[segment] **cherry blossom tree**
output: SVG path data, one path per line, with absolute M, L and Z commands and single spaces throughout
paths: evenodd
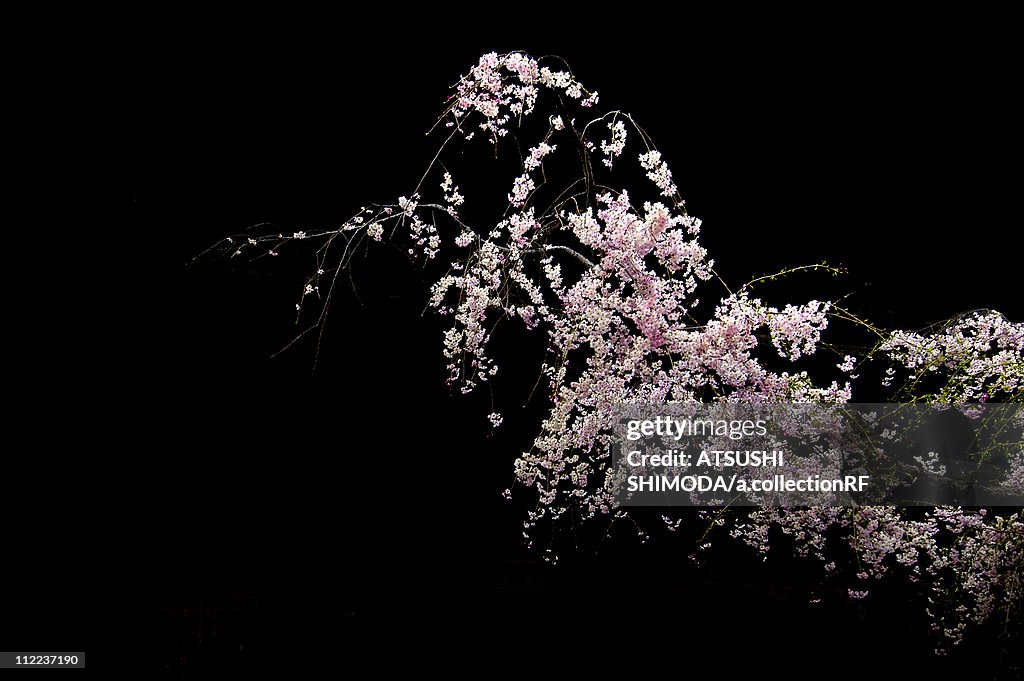
M 287 248 L 310 247 L 317 260 L 295 304 L 302 336 L 318 333 L 352 259 L 381 241 L 400 246 L 415 263 L 434 275 L 428 304 L 449 323 L 443 345 L 449 384 L 466 395 L 487 386 L 502 368 L 491 344 L 499 325 L 518 324 L 542 338 L 547 353 L 539 368 L 547 410 L 531 446 L 515 461 L 515 484 L 506 495 L 524 494 L 537 502 L 522 525 L 524 541 L 557 560 L 547 529 L 570 520 L 627 526 L 644 541 L 654 532 L 674 534 L 685 524 L 700 527 L 695 554 L 718 541 L 740 541 L 762 556 L 779 549 L 772 536 L 787 535 L 791 548 L 830 577 L 847 568 L 850 598 L 869 598 L 876 581 L 894 574 L 920 586 L 940 654 L 960 641 L 968 625 L 1018 612 L 1024 592 L 1024 515 L 1002 509 L 855 507 L 665 510 L 655 528 L 616 504 L 609 474 L 612 431 L 619 404 L 667 405 L 725 400 L 846 403 L 867 380 L 901 402 L 942 403 L 1019 402 L 1024 394 L 1024 327 L 993 311 L 972 311 L 925 332 L 885 331 L 835 302 L 800 300 L 781 307 L 768 304 L 757 292 L 777 277 L 841 271 L 825 264 L 798 267 L 730 287 L 701 243 L 701 220 L 689 213 L 662 153 L 627 111 L 601 111 L 599 93 L 586 89 L 562 62 L 515 53 L 485 55 L 458 82 L 433 130 L 442 141 L 418 184 L 392 203 L 368 204 L 339 226 L 290 234 L 253 234 L 227 239 L 217 247 L 232 256 L 274 255 Z M 507 179 L 507 193 L 500 206 L 478 205 L 461 190 L 460 177 L 480 147 L 491 157 L 518 157 L 519 173 Z M 799 369 L 801 359 L 823 352 L 823 339 L 837 323 L 865 337 L 860 355 L 837 354 L 838 379 Z M 1021 488 L 1024 456 L 1018 456 L 1007 484 Z M 496 411 L 486 417 L 496 429 L 504 419 Z

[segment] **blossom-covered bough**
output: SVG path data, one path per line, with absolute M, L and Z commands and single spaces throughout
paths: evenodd
M 443 347 L 450 384 L 467 394 L 484 386 L 501 370 L 490 344 L 498 324 L 517 322 L 543 337 L 548 352 L 540 368 L 548 408 L 531 447 L 516 460 L 513 492 L 536 496 L 536 504 L 524 522 L 524 540 L 532 545 L 545 528 L 567 520 L 625 522 L 644 539 L 654 530 L 615 505 L 609 478 L 611 432 L 618 404 L 659 406 L 720 400 L 847 403 L 862 376 L 878 375 L 894 401 L 933 403 L 1019 402 L 1024 392 L 1024 327 L 988 310 L 969 313 L 923 333 L 882 331 L 837 304 L 812 300 L 775 307 L 755 295 L 765 276 L 733 289 L 720 278 L 700 241 L 701 221 L 688 213 L 663 155 L 627 112 L 598 110 L 599 95 L 584 88 L 561 62 L 538 60 L 521 53 L 485 55 L 456 85 L 433 131 L 444 138 L 417 187 L 393 203 L 367 205 L 340 226 L 291 234 L 250 234 L 221 242 L 228 255 L 273 255 L 291 246 L 311 242 L 317 259 L 296 306 L 303 336 L 321 329 L 330 303 L 351 260 L 374 242 L 400 243 L 410 258 L 437 274 L 428 303 L 449 321 Z M 798 554 L 819 563 L 826 574 L 851 565 L 849 596 L 864 599 L 874 581 L 895 573 L 919 584 L 935 629 L 940 653 L 960 640 L 966 625 L 1020 609 L 1024 566 L 1024 517 L 1018 512 L 958 508 L 814 507 L 703 511 L 672 509 L 660 514 L 661 531 L 677 531 L 683 523 L 706 524 L 700 544 L 737 540 L 764 554 L 777 548 L 772 536 L 787 535 Z M 518 156 L 520 172 L 507 181 L 507 199 L 483 224 L 478 217 L 494 206 L 475 206 L 460 188 L 458 165 L 476 144 L 492 156 Z M 841 354 L 835 366 L 843 379 L 824 381 L 793 364 L 821 349 L 828 324 L 839 321 L 863 332 L 867 339 L 860 357 Z M 1024 459 L 1017 457 L 1010 482 L 1024 478 Z M 825 264 L 786 271 L 813 270 L 839 273 Z M 491 413 L 490 423 L 500 427 L 502 415 Z

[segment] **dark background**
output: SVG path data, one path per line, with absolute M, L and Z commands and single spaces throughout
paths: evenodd
M 1020 320 L 1017 201 L 1020 109 L 1013 96 L 1017 75 L 996 16 L 970 26 L 950 18 L 861 24 L 824 18 L 810 30 L 682 17 L 660 31 L 608 21 L 545 38 L 517 36 L 383 18 L 333 23 L 144 21 L 131 34 L 89 42 L 81 61 L 69 59 L 56 86 L 66 125 L 56 158 L 89 198 L 52 188 L 45 199 L 77 215 L 42 234 L 43 245 L 25 260 L 58 263 L 19 286 L 11 370 L 10 424 L 31 436 L 16 446 L 1 509 L 14 542 L 4 554 L 5 581 L 14 585 L 0 614 L 3 649 L 88 649 L 90 668 L 124 668 L 155 679 L 344 669 L 467 668 L 488 676 L 499 671 L 602 670 L 615 661 L 650 669 L 776 670 L 796 675 L 903 668 L 925 674 L 1019 675 L 996 626 L 979 631 L 947 662 L 936 662 L 910 591 L 886 586 L 860 606 L 794 561 L 757 559 L 736 548 L 715 549 L 700 568 L 687 562 L 689 545 L 663 537 L 647 546 L 614 534 L 598 554 L 587 529 L 555 569 L 519 544 L 525 502 L 505 503 L 498 493 L 512 482 L 512 462 L 536 428 L 537 404 L 520 408 L 535 377 L 529 371 L 541 348 L 513 334 L 501 341 L 516 352 L 497 388 L 508 426 L 491 438 L 485 424 L 490 398 L 451 396 L 443 383 L 440 322 L 422 312 L 427 280 L 385 247 L 354 265 L 358 297 L 346 291 L 331 312 L 316 372 L 310 343 L 271 359 L 294 334 L 293 310 L 309 261 L 297 256 L 259 264 L 191 259 L 219 238 L 270 221 L 284 232 L 335 224 L 365 203 L 410 193 L 438 141 L 425 136 L 454 81 L 484 52 L 517 49 L 565 57 L 583 84 L 601 91 L 601 107 L 631 110 L 664 152 L 691 211 L 705 220 L 703 242 L 731 282 L 824 258 L 850 270 L 841 282 L 810 276 L 787 290 L 801 300 L 851 291 L 850 305 L 884 326 L 915 328 L 976 307 L 992 307 Z M 393 487 L 374 486 L 385 470 Z M 813 591 L 824 604 L 805 605 Z

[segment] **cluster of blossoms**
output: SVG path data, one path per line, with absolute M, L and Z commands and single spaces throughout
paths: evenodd
M 472 113 L 478 113 L 482 119 L 477 126 L 487 134 L 492 143 L 507 135 L 510 119 L 528 116 L 534 112 L 540 88 L 562 93 L 571 100 L 576 100 L 584 108 L 592 107 L 598 100 L 598 94 L 587 92 L 571 73 L 541 67 L 535 59 L 520 53 L 501 55 L 490 53 L 483 56 L 475 67 L 458 82 L 449 111 L 452 118 L 446 125 L 457 128 L 470 140 L 475 131 L 464 123 Z
M 677 188 L 673 182 L 671 173 L 666 162 L 662 160 L 660 152 L 653 150 L 640 155 L 639 159 L 642 166 L 647 172 L 648 178 L 653 182 L 662 190 L 662 194 L 666 196 L 674 196 L 677 192 Z
M 987 401 L 991 395 L 1002 394 L 1018 401 L 1024 391 L 1024 325 L 1012 323 L 996 312 L 986 311 L 972 313 L 950 321 L 929 334 L 901 331 L 894 332 L 881 346 L 881 350 L 908 373 L 905 391 L 910 399 L 922 381 L 943 381 L 935 396 L 937 402 L 960 403 L 976 400 Z
M 455 185 L 451 173 L 445 172 L 440 187 L 444 195 L 445 201 L 449 204 L 448 211 L 453 216 L 457 214 L 457 208 L 463 204 L 465 199 L 459 191 L 459 187 Z
M 625 124 L 620 120 L 608 123 L 611 134 L 611 138 L 601 142 L 601 150 L 605 157 L 601 162 L 610 169 L 613 167 L 614 159 L 622 155 L 625 146 L 627 134 Z
M 530 119 L 541 123 L 518 176 L 510 181 L 503 219 L 486 226 L 465 224 L 456 210 L 465 200 L 446 171 L 440 183 L 441 196 L 435 204 L 415 193 L 393 205 L 365 208 L 341 227 L 304 236 L 324 240 L 319 262 L 335 252 L 339 272 L 366 235 L 376 241 L 393 234 L 409 242 L 409 256 L 426 264 L 451 245 L 451 261 L 431 289 L 430 305 L 451 321 L 443 345 L 451 384 L 468 394 L 496 376 L 499 366 L 487 350 L 497 322 L 514 319 L 543 336 L 548 352 L 540 367 L 550 407 L 530 448 L 514 463 L 517 486 L 540 501 L 524 523 L 524 539 L 531 543 L 538 525 L 568 518 L 624 520 L 628 512 L 615 509 L 610 466 L 611 432 L 621 403 L 660 407 L 715 400 L 778 401 L 845 403 L 852 398 L 856 357 L 848 354 L 836 365 L 849 381 L 818 380 L 792 364 L 818 352 L 834 307 L 818 300 L 776 308 L 752 296 L 748 288 L 721 291 L 714 282 L 714 263 L 700 243 L 701 222 L 686 212 L 666 160 L 626 113 L 587 114 L 598 102 L 569 72 L 552 70 L 526 54 L 487 54 L 460 80 L 444 117 L 465 142 L 482 129 L 493 145 L 512 130 L 525 135 Z M 788 535 L 800 555 L 820 562 L 827 576 L 839 572 L 825 539 L 840 537 L 856 570 L 848 592 L 853 599 L 869 598 L 873 581 L 897 570 L 930 587 L 929 610 L 939 634 L 948 642 L 958 642 L 966 624 L 1012 608 L 1020 600 L 1024 525 L 1020 513 L 1005 515 L 965 509 L 939 509 L 916 519 L 897 508 L 766 508 L 708 520 L 710 541 L 733 538 L 767 554 L 773 529 Z M 860 361 L 888 360 L 883 386 L 908 372 L 903 394 L 925 402 L 1020 401 L 1024 384 L 1024 327 L 989 311 L 964 317 L 931 334 L 893 332 Z M 537 198 L 555 180 L 538 176 L 547 158 L 562 153 L 579 164 L 579 174 L 551 187 L 543 202 Z M 249 241 L 240 248 L 278 247 L 287 240 L 278 235 Z M 590 140 L 591 123 L 609 120 L 610 139 Z M 664 526 L 674 532 L 693 515 L 663 515 Z M 926 388 L 925 377 L 942 378 L 939 389 Z M 494 412 L 487 418 L 497 428 L 503 419 Z M 947 608 L 950 592 L 964 597 Z M 602 164 L 589 162 L 599 146 Z
M 515 207 L 523 207 L 536 187 L 535 182 L 529 173 L 541 168 L 543 159 L 556 150 L 556 145 L 548 145 L 545 141 L 530 149 L 524 161 L 524 173 L 514 180 L 512 190 L 508 197 L 509 202 Z
M 555 151 L 556 147 L 543 142 L 529 151 L 529 154 L 524 162 L 524 167 L 526 171 L 531 171 L 541 166 L 542 159 L 550 153 Z

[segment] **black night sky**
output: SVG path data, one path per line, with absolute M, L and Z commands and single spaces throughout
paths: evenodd
M 31 435 L 13 447 L 2 509 L 10 535 L 2 569 L 13 588 L 0 612 L 0 650 L 87 650 L 91 669 L 129 669 L 139 678 L 248 678 L 338 670 L 463 669 L 485 678 L 500 672 L 580 672 L 625 662 L 638 671 L 715 669 L 725 677 L 771 668 L 799 678 L 841 669 L 872 673 L 899 668 L 940 679 L 953 670 L 1014 679 L 995 627 L 980 631 L 948 662 L 932 660 L 925 622 L 897 585 L 862 607 L 837 596 L 816 609 L 805 605 L 816 574 L 793 560 L 759 561 L 739 548 L 715 549 L 701 568 L 687 564 L 688 546 L 616 538 L 596 555 L 590 529 L 579 532 L 580 549 L 553 569 L 519 544 L 525 502 L 506 503 L 498 494 L 512 482 L 512 462 L 536 428 L 537 406 L 520 409 L 542 349 L 535 340 L 512 332 L 500 341 L 512 354 L 501 393 L 508 427 L 489 436 L 487 397 L 452 395 L 444 383 L 440 320 L 422 313 L 430 280 L 385 246 L 355 261 L 354 283 L 331 310 L 316 370 L 310 342 L 271 358 L 294 335 L 293 310 L 309 262 L 296 255 L 270 264 L 191 259 L 216 240 L 268 221 L 286 232 L 341 222 L 361 205 L 410 193 L 438 143 L 426 135 L 452 84 L 483 52 L 516 50 L 563 56 L 583 83 L 601 92 L 601 107 L 629 109 L 664 152 L 691 212 L 704 220 L 703 244 L 732 281 L 822 259 L 849 268 L 842 281 L 811 276 L 786 291 L 804 299 L 850 293 L 849 305 L 884 326 L 914 328 L 978 307 L 995 308 L 1021 321 L 1017 208 L 1020 108 L 1009 47 L 999 35 L 949 20 L 843 27 L 829 20 L 806 32 L 687 20 L 678 32 L 617 29 L 611 16 L 600 30 L 544 37 L 375 23 L 242 26 L 198 21 L 140 22 L 131 36 L 90 42 L 87 61 L 68 63 L 66 97 L 79 108 L 63 153 L 95 200 L 42 241 L 75 234 L 57 246 L 58 274 L 24 292 L 13 371 L 21 377 L 7 417 Z M 391 472 L 391 490 L 369 489 L 382 470 Z

